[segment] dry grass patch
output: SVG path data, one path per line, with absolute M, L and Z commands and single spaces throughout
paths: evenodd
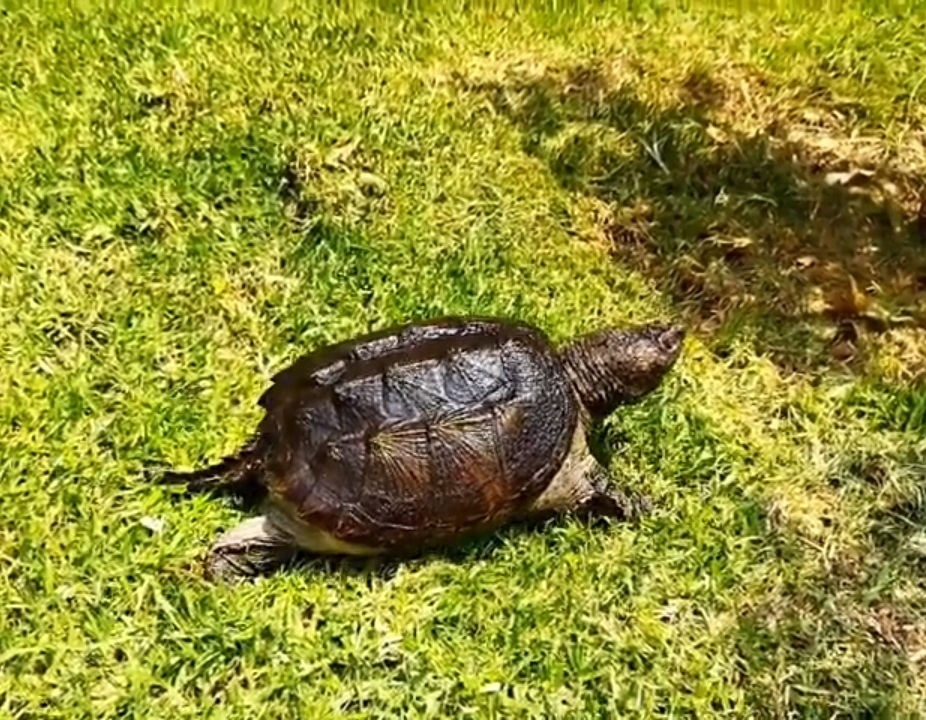
M 855 365 L 869 339 L 891 328 L 926 327 L 926 259 L 919 230 L 923 172 L 926 162 L 922 133 L 911 127 L 890 145 L 879 136 L 860 134 L 837 104 L 773 82 L 758 71 L 732 62 L 692 68 L 682 64 L 646 67 L 643 59 L 625 53 L 613 58 L 576 61 L 522 57 L 483 59 L 446 76 L 464 91 L 481 94 L 523 131 L 525 150 L 547 162 L 554 176 L 577 196 L 573 214 L 577 233 L 608 243 L 616 259 L 647 275 L 676 298 L 702 330 L 715 337 L 745 330 L 757 334 L 760 348 L 793 370 L 822 362 Z

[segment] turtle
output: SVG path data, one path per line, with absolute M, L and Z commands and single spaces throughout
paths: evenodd
M 273 376 L 258 402 L 264 413 L 254 432 L 236 453 L 197 471 L 165 470 L 162 482 L 184 485 L 189 492 L 229 492 L 251 497 L 260 511 L 219 536 L 206 556 L 205 575 L 216 580 L 240 580 L 277 570 L 298 554 L 362 557 L 413 554 L 500 529 L 505 524 L 571 514 L 589 519 L 629 520 L 640 517 L 649 502 L 641 495 L 623 492 L 589 447 L 591 427 L 621 406 L 634 403 L 658 387 L 680 355 L 686 331 L 679 325 L 654 323 L 608 328 L 583 334 L 558 350 L 541 328 L 523 320 L 487 316 L 444 316 L 392 326 L 310 351 Z

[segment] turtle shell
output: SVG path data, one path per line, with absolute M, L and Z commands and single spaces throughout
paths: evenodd
M 341 541 L 383 549 L 426 545 L 509 520 L 544 491 L 566 458 L 579 418 L 578 404 L 559 359 L 543 333 L 532 326 L 490 319 L 441 318 L 378 332 L 307 354 L 273 378 L 273 383 L 259 401 L 267 412 L 261 426 L 264 484 L 271 499 L 293 519 L 328 532 Z

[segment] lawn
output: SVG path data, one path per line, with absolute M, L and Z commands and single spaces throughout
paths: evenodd
M 0 17 L 0 713 L 10 718 L 304 718 L 920 717 L 926 714 L 926 376 L 926 7 L 852 2 L 814 13 L 780 9 L 721 11 L 712 4 L 611 6 L 451 12 L 438 4 L 224 8 L 196 4 L 8 3 Z M 146 467 L 202 465 L 238 448 L 260 416 L 255 402 L 273 373 L 310 348 L 393 323 L 445 313 L 503 314 L 536 322 L 558 343 L 604 325 L 674 318 L 690 330 L 683 357 L 658 393 L 609 417 L 596 439 L 616 477 L 654 499 L 654 510 L 640 523 L 594 527 L 564 519 L 533 532 L 514 528 L 449 552 L 383 566 L 318 563 L 237 586 L 209 584 L 201 575 L 202 558 L 216 534 L 242 519 L 242 511 L 222 498 L 185 498 L 145 477 Z

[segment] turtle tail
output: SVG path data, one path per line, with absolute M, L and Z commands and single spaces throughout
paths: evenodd
M 258 476 L 261 464 L 258 439 L 254 438 L 235 454 L 226 457 L 212 465 L 188 472 L 171 470 L 164 471 L 156 480 L 157 484 L 174 485 L 185 485 L 188 492 L 196 494 L 206 492 L 225 492 L 235 494 L 245 494 L 254 489 Z

